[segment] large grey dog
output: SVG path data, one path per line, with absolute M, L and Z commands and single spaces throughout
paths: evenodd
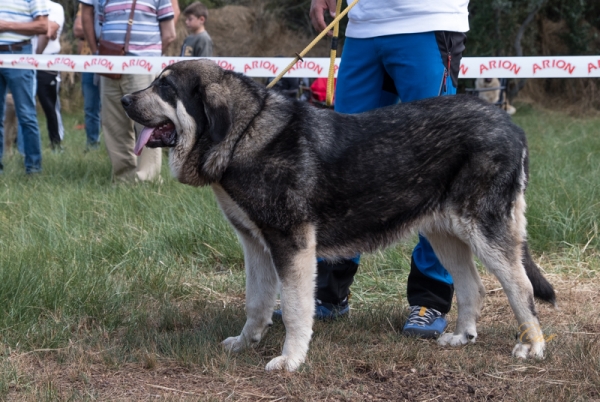
M 522 335 L 512 354 L 521 358 L 543 358 L 545 344 L 534 305 L 534 296 L 555 303 L 554 291 L 531 258 L 526 245 L 525 193 L 528 177 L 528 152 L 524 132 L 502 111 L 472 96 L 440 97 L 384 108 L 357 115 L 344 115 L 285 98 L 238 73 L 224 70 L 209 60 L 179 62 L 166 68 L 149 88 L 123 97 L 122 103 L 129 117 L 146 127 L 138 138 L 136 153 L 147 147 L 170 147 L 170 168 L 178 181 L 194 186 L 211 185 L 223 212 L 236 231 L 243 246 L 247 279 L 246 290 L 247 321 L 240 335 L 223 341 L 225 348 L 234 351 L 257 345 L 272 323 L 272 313 L 279 285 L 286 336 L 282 354 L 269 362 L 265 368 L 295 370 L 305 361 L 312 332 L 317 255 L 330 259 L 383 248 L 417 230 L 428 238 L 441 262 L 454 277 L 458 306 L 458 319 L 454 333 L 440 336 L 439 344 L 457 346 L 476 341 L 476 328 L 485 292 L 473 260 L 473 253 L 499 279 L 515 314 Z

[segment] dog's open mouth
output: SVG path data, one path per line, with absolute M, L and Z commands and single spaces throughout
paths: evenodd
M 170 121 L 162 123 L 155 127 L 144 127 L 139 135 L 134 149 L 134 153 L 139 156 L 142 151 L 144 146 L 147 146 L 151 148 L 162 147 L 172 147 L 176 146 L 177 134 L 174 124 Z

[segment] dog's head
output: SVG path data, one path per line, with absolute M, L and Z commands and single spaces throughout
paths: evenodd
M 195 185 L 202 185 L 217 180 L 224 169 L 223 164 L 228 161 L 226 140 L 235 129 L 236 117 L 244 107 L 237 100 L 243 100 L 243 79 L 218 67 L 214 62 L 207 60 L 191 60 L 176 63 L 165 68 L 148 88 L 125 96 L 121 100 L 123 107 L 130 118 L 144 126 L 135 145 L 134 152 L 139 155 L 145 147 L 171 147 L 170 165 L 174 176 L 184 183 Z
M 475 84 L 476 88 L 491 88 L 498 87 L 500 86 L 500 82 L 498 78 L 480 78 L 476 79 Z
M 218 83 L 222 80 L 223 71 L 215 63 L 206 61 L 186 61 L 167 66 L 148 88 L 125 96 L 120 100 L 129 117 L 145 127 L 138 139 L 134 152 L 139 155 L 144 147 L 174 147 L 188 136 L 183 134 L 196 131 L 201 128 L 206 130 L 214 142 L 221 142 L 229 129 L 231 121 L 227 104 L 227 89 Z

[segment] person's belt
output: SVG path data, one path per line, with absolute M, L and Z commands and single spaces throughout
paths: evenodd
M 10 50 L 18 51 L 22 50 L 23 47 L 27 45 L 31 44 L 31 40 L 27 40 L 25 41 L 19 42 L 11 44 L 0 45 L 0 51 L 12 51 Z

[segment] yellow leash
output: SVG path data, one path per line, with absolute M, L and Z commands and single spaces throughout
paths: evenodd
M 336 13 L 336 17 L 301 53 L 297 53 L 293 61 L 285 68 L 281 72 L 276 78 L 267 85 L 267 88 L 272 88 L 283 76 L 291 68 L 309 52 L 316 44 L 319 41 L 334 27 L 334 34 L 336 49 L 337 47 L 337 35 L 339 32 L 339 22 L 350 10 L 353 7 L 357 4 L 359 0 L 355 0 L 346 8 L 340 14 L 341 4 L 342 0 L 338 0 Z M 333 76 L 335 57 L 335 52 L 333 49 L 334 44 L 332 40 L 332 50 L 331 61 L 329 73 L 327 97 L 328 101 L 327 105 L 330 106 L 329 99 L 333 97 Z M 329 88 L 331 84 L 331 95 Z
M 326 102 L 326 106 L 330 108 L 333 104 L 334 86 L 334 72 L 336 54 L 338 45 L 339 25 L 339 21 L 335 24 L 333 34 L 331 45 L 330 56 L 330 62 L 327 85 Z M 344 0 L 337 0 L 336 9 L 336 15 L 339 15 L 341 11 L 342 1 Z

